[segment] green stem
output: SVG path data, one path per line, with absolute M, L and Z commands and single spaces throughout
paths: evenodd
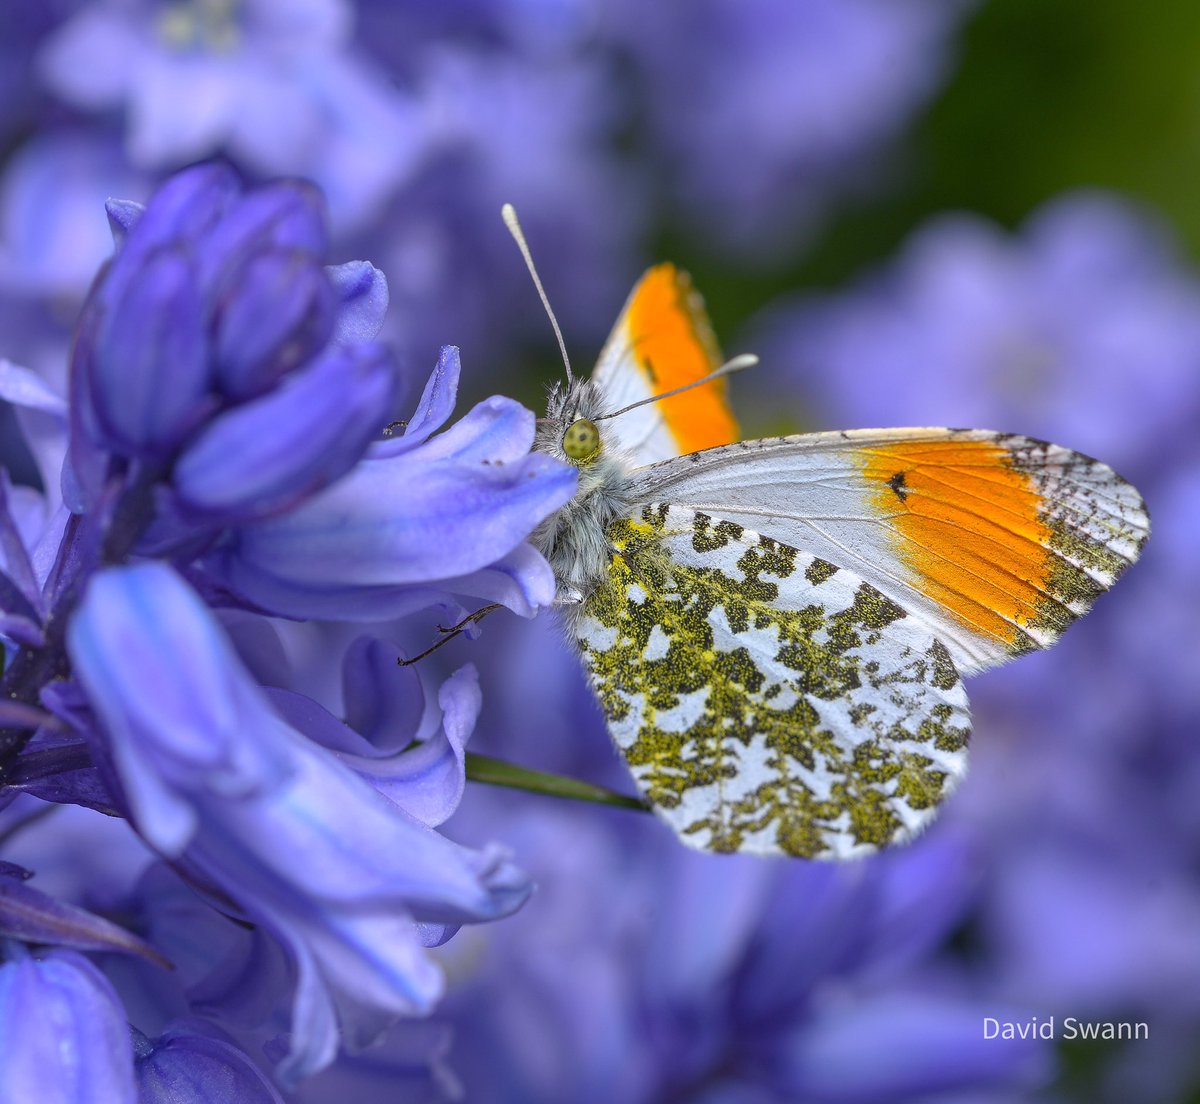
M 469 780 L 547 795 L 648 812 L 651 807 L 642 799 L 621 794 L 602 787 L 567 777 L 525 768 L 483 755 L 466 753 L 466 776 Z

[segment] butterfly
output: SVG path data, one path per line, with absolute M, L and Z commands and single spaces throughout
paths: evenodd
M 728 403 L 724 368 L 702 303 L 684 272 L 662 264 L 648 271 L 633 290 L 588 380 L 569 378 L 554 386 L 533 447 L 579 469 L 578 493 L 536 530 L 533 541 L 555 570 L 559 607 L 615 741 L 644 797 L 687 845 L 714 851 L 841 860 L 909 839 L 929 822 L 966 772 L 970 717 L 962 678 L 1053 643 L 1136 558 L 1149 534 L 1148 514 L 1137 490 L 1098 460 L 1032 438 L 975 429 L 912 428 L 827 432 L 742 441 Z M 544 301 L 545 296 L 518 228 L 505 213 Z

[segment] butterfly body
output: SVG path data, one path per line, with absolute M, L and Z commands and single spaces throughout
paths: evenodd
M 579 421 L 592 423 L 611 412 L 597 383 L 577 380 L 566 386 L 557 385 L 549 397 L 546 416 L 539 422 L 534 448 L 579 468 L 579 485 L 574 499 L 540 525 L 532 540 L 555 570 L 559 604 L 570 618 L 572 607 L 580 605 L 602 580 L 610 558 L 609 528 L 631 510 L 634 501 L 629 479 L 635 466 L 634 458 L 619 446 L 615 437 L 610 441 L 601 429 L 598 449 L 589 456 L 578 458 L 569 456 L 563 445 L 568 431 Z
M 643 794 L 686 844 L 704 849 L 823 858 L 850 858 L 911 837 L 925 825 L 965 772 L 970 713 L 960 677 L 1052 643 L 1137 556 L 1149 528 L 1138 492 L 1103 464 L 1055 445 L 982 430 L 866 430 L 739 441 L 720 378 L 653 403 L 654 396 L 707 377 L 720 362 L 707 320 L 686 276 L 660 265 L 635 288 L 591 379 L 555 387 L 534 446 L 578 467 L 577 496 L 540 526 L 533 540 L 555 570 L 560 608 L 614 738 Z

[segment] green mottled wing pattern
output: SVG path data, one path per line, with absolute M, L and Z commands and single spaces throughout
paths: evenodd
M 574 623 L 582 656 L 611 730 L 644 795 L 687 844 L 701 849 L 844 859 L 909 837 L 926 823 L 965 771 L 969 719 L 966 695 L 947 648 L 916 619 L 852 573 L 756 533 L 685 508 L 652 503 L 609 528 L 611 553 L 605 580 L 584 604 Z

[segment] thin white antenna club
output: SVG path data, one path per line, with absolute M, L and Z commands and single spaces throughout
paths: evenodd
M 538 274 L 514 208 L 510 203 L 505 203 L 501 210 L 502 217 L 510 233 L 514 239 L 522 255 L 552 327 L 558 343 L 569 384 L 574 383 L 574 378 L 562 333 Z

